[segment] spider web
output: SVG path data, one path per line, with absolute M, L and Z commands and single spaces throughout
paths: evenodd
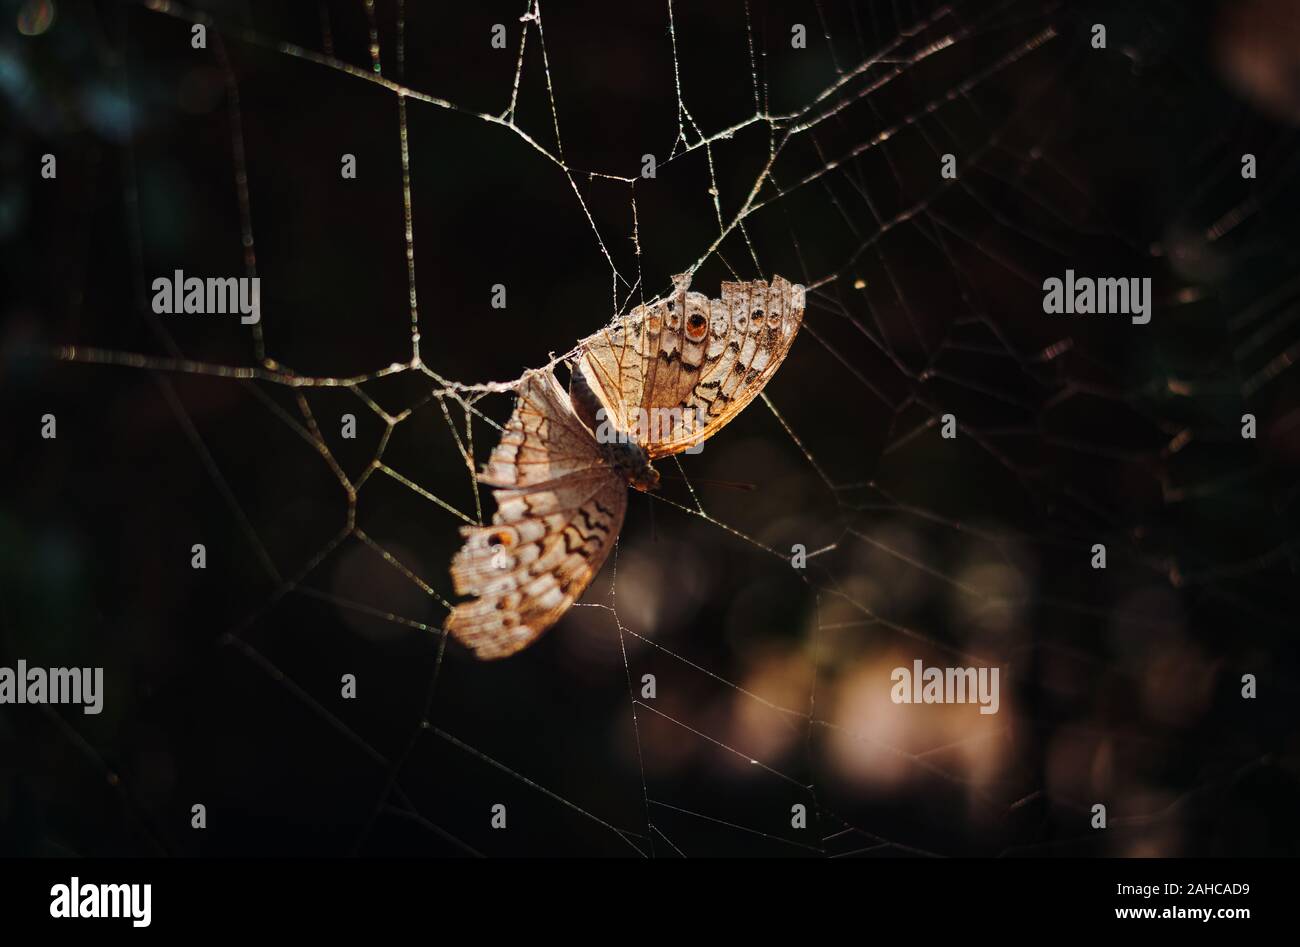
M 155 0 L 98 14 L 68 5 L 96 37 L 88 76 L 55 75 L 100 127 L 42 127 L 33 137 L 60 141 L 62 198 L 40 197 L 52 265 L 10 333 L 11 373 L 60 418 L 59 440 L 26 447 L 24 500 L 7 518 L 14 548 L 35 548 L 4 649 L 33 663 L 105 665 L 110 690 L 102 718 L 30 710 L 14 727 L 17 806 L 39 813 L 20 850 L 480 854 L 783 855 L 1232 852 L 1295 844 L 1256 820 L 1296 788 L 1274 756 L 1293 748 L 1294 649 L 1296 261 L 1296 135 L 1253 116 L 1185 58 L 1197 22 L 1164 6 L 1136 11 L 1036 2 L 760 5 L 688 10 L 671 3 L 600 13 L 534 3 L 458 8 L 390 2 L 190 6 Z M 442 633 L 458 525 L 489 520 L 493 506 L 474 478 L 510 411 L 513 379 L 668 286 L 680 271 L 711 296 L 720 280 L 785 277 L 808 286 L 808 314 L 792 352 L 761 397 L 699 454 L 669 463 L 662 492 L 632 499 L 623 536 L 584 600 L 534 646 L 507 662 L 477 663 Z M 1153 323 L 1043 316 L 1041 282 L 1071 267 L 1082 274 L 1153 277 Z M 263 321 L 153 315 L 147 286 L 171 270 L 263 278 Z M 926 665 L 998 665 L 1003 673 L 1000 712 L 891 704 L 890 669 Z M 1243 672 L 1266 682 L 1257 705 L 1237 698 Z M 1241 152 L 1260 156 L 1259 181 L 1240 180 Z M 1088 827 L 1093 803 L 1108 805 L 1111 832 Z M 1259 415 L 1260 440 L 1240 440 L 1244 412 Z M 189 569 L 190 543 L 207 544 L 209 568 Z M 210 808 L 208 830 L 188 828 L 192 803 Z M 1108 24 L 1109 50 L 1090 47 L 1092 23 Z M 1089 567 L 1094 542 L 1108 546 L 1107 570 Z M 357 156 L 357 181 L 339 177 L 343 153 Z M 356 675 L 358 699 L 340 698 L 340 675 Z M 192 25 L 207 26 L 207 49 L 190 48 Z M 493 25 L 506 25 L 506 49 L 489 47 Z

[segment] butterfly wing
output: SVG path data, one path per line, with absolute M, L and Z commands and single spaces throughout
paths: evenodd
M 589 387 L 621 430 L 633 433 L 652 459 L 685 451 L 716 433 L 754 398 L 783 361 L 802 322 L 805 306 L 805 288 L 777 276 L 771 281 L 723 282 L 719 299 L 688 291 L 688 280 L 679 279 L 673 296 L 639 307 L 581 343 L 574 382 Z
M 641 402 L 648 359 L 647 325 L 661 317 L 652 304 L 639 306 L 578 344 L 580 356 L 572 367 L 570 390 L 573 404 L 590 430 L 597 433 L 605 423 L 612 425 L 619 431 L 628 432 L 635 430 L 637 410 Z M 604 416 L 596 416 L 602 408 Z
M 456 593 L 475 597 L 454 607 L 446 622 L 446 629 L 482 659 L 503 658 L 527 646 L 558 620 L 583 593 L 601 567 L 621 529 L 627 503 L 626 483 L 604 463 L 593 437 L 578 420 L 565 393 L 549 370 L 528 374 L 520 386 L 514 411 L 479 480 L 493 486 L 498 508 L 491 525 L 461 528 L 466 542 L 453 559 L 451 572 Z
M 506 424 L 501 438 L 478 478 L 480 482 L 496 487 L 519 489 L 550 483 L 574 475 L 587 475 L 606 472 L 608 468 L 592 435 L 576 417 L 570 400 L 549 369 L 528 372 L 519 383 L 514 410 Z

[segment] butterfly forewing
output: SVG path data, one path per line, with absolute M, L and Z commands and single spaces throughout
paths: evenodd
M 580 343 L 576 368 L 620 430 L 631 433 L 653 459 L 684 451 L 716 433 L 756 396 L 784 359 L 801 324 L 805 306 L 805 288 L 777 276 L 771 281 L 723 282 L 719 299 L 687 291 L 687 280 L 680 279 L 672 296 L 638 307 L 607 328 Z
M 594 433 L 600 423 L 607 421 L 619 430 L 626 432 L 633 429 L 646 380 L 647 359 L 644 353 L 653 342 L 656 346 L 662 323 L 662 312 L 643 304 L 579 344 L 580 355 L 571 382 L 571 389 L 583 384 L 596 398 L 605 411 L 605 418 L 585 419 Z

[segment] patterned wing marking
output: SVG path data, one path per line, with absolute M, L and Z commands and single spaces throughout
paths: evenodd
M 455 607 L 447 619 L 446 629 L 482 659 L 504 658 L 521 650 L 554 624 L 585 591 L 608 555 L 621 529 L 627 504 L 627 487 L 612 471 L 600 476 L 578 476 L 543 489 L 494 491 L 500 506 L 491 526 L 461 528 L 466 542 L 453 560 L 451 570 L 456 593 L 476 597 Z
M 574 413 L 570 400 L 550 370 L 532 372 L 525 376 L 518 390 L 515 408 L 504 429 L 502 437 L 479 476 L 480 482 L 499 487 L 525 487 L 546 483 L 572 474 L 604 469 L 605 465 L 596 443 Z
M 588 385 L 620 429 L 632 433 L 652 459 L 684 451 L 713 435 L 753 399 L 784 360 L 803 320 L 805 289 L 778 276 L 771 281 L 723 282 L 719 300 L 688 291 L 689 280 L 680 276 L 672 296 L 639 307 L 581 343 L 573 385 Z
M 568 398 L 549 369 L 525 376 L 510 420 L 480 479 L 497 487 L 493 492 L 498 508 L 491 525 L 461 528 L 465 542 L 450 566 L 456 593 L 474 597 L 454 607 L 446 621 L 446 629 L 482 659 L 504 658 L 528 645 L 558 620 L 583 593 L 601 567 L 621 529 L 627 502 L 626 483 L 602 461 L 596 442 L 575 415 Z
M 705 360 L 697 376 L 687 378 L 675 389 L 655 392 L 649 411 L 669 409 L 668 417 L 680 420 L 678 425 L 644 446 L 652 459 L 665 456 L 690 448 L 715 434 L 757 396 L 785 358 L 802 323 L 806 300 L 804 287 L 777 276 L 769 284 L 762 281 L 722 284 L 720 299 L 708 300 L 708 341 L 700 340 Z M 684 331 L 703 329 L 700 320 L 690 321 L 690 307 Z
M 569 392 L 580 386 L 588 388 L 605 410 L 607 419 L 620 431 L 633 431 L 637 422 L 636 411 L 641 403 L 647 375 L 647 352 L 658 346 L 668 315 L 667 301 L 658 300 L 637 307 L 608 326 L 579 343 L 580 355 L 573 369 Z M 600 419 L 583 417 L 594 432 Z M 574 396 L 575 405 L 585 401 Z

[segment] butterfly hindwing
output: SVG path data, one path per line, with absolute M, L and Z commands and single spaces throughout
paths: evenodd
M 501 439 L 478 478 L 479 482 L 498 487 L 525 487 L 549 482 L 571 474 L 608 469 L 597 446 L 573 410 L 569 399 L 549 369 L 529 373 L 520 381 L 514 411 L 505 426 Z
M 599 570 L 620 532 L 628 500 L 625 482 L 604 463 L 593 437 L 578 421 L 568 399 L 549 370 L 528 375 L 520 387 L 515 407 L 502 438 L 480 479 L 495 486 L 494 495 L 498 508 L 491 525 L 462 527 L 465 543 L 453 559 L 451 572 L 456 593 L 475 597 L 454 607 L 446 622 L 446 629 L 483 659 L 506 657 L 528 645 L 555 622 L 579 598 Z

